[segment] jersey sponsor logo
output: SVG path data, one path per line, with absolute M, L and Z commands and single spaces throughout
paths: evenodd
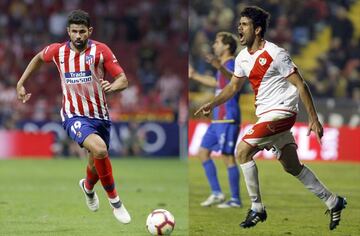
M 88 83 L 92 81 L 92 78 L 91 71 L 87 70 L 89 71 L 70 72 L 66 72 L 65 75 L 65 83 L 68 84 L 77 84 Z
M 259 58 L 259 63 L 262 67 L 263 66 L 266 64 L 267 60 L 266 58 L 261 58 L 263 57 Z
M 85 59 L 85 63 L 88 65 L 90 65 L 94 64 L 95 60 L 93 55 L 86 55 Z

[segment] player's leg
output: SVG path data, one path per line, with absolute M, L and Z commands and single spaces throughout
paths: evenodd
M 115 216 L 120 222 L 125 223 L 129 223 L 131 220 L 130 216 L 127 211 L 125 207 L 121 201 L 116 191 L 114 179 L 112 173 L 112 167 L 108 153 L 106 144 L 102 138 L 97 134 L 94 133 L 87 136 L 82 145 L 90 152 L 92 157 L 94 157 L 94 164 L 95 168 L 103 187 L 107 194 Z
M 223 194 L 218 180 L 217 171 L 214 161 L 210 158 L 210 154 L 212 150 L 218 150 L 218 138 L 216 135 L 217 124 L 211 124 L 207 130 L 202 139 L 201 145 L 199 149 L 198 156 L 200 159 L 209 184 L 211 189 L 211 194 L 206 200 L 201 203 L 201 206 L 209 206 L 223 202 L 225 198 L 224 194 Z
M 260 150 L 254 146 L 252 146 L 247 143 L 243 141 L 239 143 L 237 148 L 236 157 L 242 171 L 247 189 L 251 202 L 251 206 L 246 217 L 244 221 L 240 223 L 240 227 L 247 228 L 255 226 L 258 222 L 266 220 L 267 214 L 264 206 L 261 199 L 260 189 L 258 175 L 258 170 L 255 162 L 252 157 Z
M 83 143 L 83 145 L 88 151 L 89 149 L 90 154 L 93 158 L 95 168 L 101 182 L 109 198 L 113 199 L 117 197 L 117 193 L 115 188 L 114 181 L 112 174 L 112 168 L 110 160 L 107 151 L 107 147 L 105 143 L 99 135 L 95 134 L 90 134 Z
M 234 155 L 228 155 L 224 154 L 220 156 L 223 160 L 227 168 L 228 178 L 229 185 L 231 193 L 231 199 L 227 201 L 216 206 L 219 208 L 226 208 L 241 207 L 240 190 L 240 176 L 238 167 Z
M 225 196 L 222 192 L 218 179 L 217 174 L 217 170 L 214 162 L 210 157 L 211 150 L 201 147 L 199 149 L 198 156 L 202 163 L 203 168 L 208 182 L 211 189 L 211 193 L 209 197 L 199 205 L 206 207 L 223 202 L 225 200 Z
M 298 158 L 295 145 L 290 144 L 285 146 L 281 149 L 281 154 L 279 160 L 283 167 L 285 171 L 294 176 L 302 183 L 303 183 L 306 188 L 313 193 L 324 202 L 329 210 L 330 214 L 330 224 L 329 226 L 331 230 L 335 229 L 339 223 L 341 215 L 341 211 L 345 208 L 346 203 L 345 199 L 330 192 L 326 187 L 317 177 L 313 171 L 305 165 L 301 164 Z
M 94 157 L 92 157 L 90 152 L 88 152 L 88 164 L 86 168 L 86 178 L 79 181 L 79 185 L 83 192 L 84 192 L 86 203 L 89 209 L 93 211 L 97 211 L 99 208 L 99 199 L 95 191 L 94 190 L 94 186 L 97 182 L 99 179 L 99 177 L 96 171 L 94 163 Z
M 92 191 L 96 183 L 98 182 L 99 178 L 99 177 L 96 170 L 94 162 L 94 157 L 90 154 L 92 153 L 88 152 L 88 164 L 86 168 L 86 178 L 84 184 L 87 191 L 90 192 Z
M 227 168 L 228 175 L 228 179 L 231 192 L 231 199 L 225 203 L 217 205 L 219 208 L 240 207 L 241 203 L 239 187 L 240 177 L 239 171 L 234 155 L 236 145 L 240 129 L 239 124 L 227 123 L 218 125 L 221 127 L 218 131 L 217 135 L 219 139 L 219 145 L 223 160 Z

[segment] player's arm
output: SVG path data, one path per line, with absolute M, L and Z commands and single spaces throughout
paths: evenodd
M 304 105 L 308 115 L 309 121 L 309 127 L 308 134 L 309 136 L 312 130 L 316 135 L 318 142 L 321 143 L 321 138 L 323 135 L 323 128 L 320 122 L 319 121 L 315 107 L 312 97 L 311 93 L 308 86 L 301 76 L 298 72 L 296 72 L 287 77 L 288 81 L 292 84 L 298 89 L 300 96 L 301 99 Z
M 128 81 L 124 72 L 122 72 L 117 76 L 115 77 L 113 82 L 111 84 L 109 81 L 105 80 L 101 80 L 101 85 L 104 92 L 108 93 L 115 92 L 119 92 L 127 88 L 128 86 Z
M 226 79 L 231 80 L 233 75 L 234 74 L 223 65 L 221 63 L 219 59 L 213 55 L 209 54 L 208 53 L 205 57 L 207 62 L 209 63 L 215 68 L 220 71 L 220 72 Z
M 106 71 L 110 73 L 110 74 L 114 79 L 115 80 L 111 83 L 106 80 L 100 80 L 101 85 L 104 92 L 108 93 L 113 92 L 119 92 L 127 88 L 128 86 L 128 81 L 126 76 L 122 68 L 119 64 L 117 59 L 109 47 L 104 44 L 101 45 L 103 55 L 104 57 L 104 66 Z
M 224 87 L 220 93 L 209 102 L 200 107 L 194 114 L 194 115 L 198 115 L 202 111 L 203 115 L 208 116 L 213 108 L 220 105 L 224 103 L 228 100 L 235 95 L 235 93 L 239 91 L 242 87 L 245 81 L 245 77 L 238 77 L 234 75 L 233 74 L 231 81 Z
M 189 65 L 189 78 L 199 82 L 204 85 L 215 88 L 217 87 L 217 83 L 215 78 L 211 76 L 207 75 L 202 75 L 195 71 L 191 65 Z
M 44 64 L 43 51 L 42 51 L 38 53 L 38 54 L 34 56 L 26 68 L 17 84 L 17 98 L 23 102 L 24 103 L 30 99 L 31 95 L 31 93 L 27 93 L 26 90 L 23 85 L 24 85 L 25 81 L 37 70 L 39 69 L 42 64 Z

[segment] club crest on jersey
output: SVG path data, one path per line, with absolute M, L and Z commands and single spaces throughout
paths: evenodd
M 94 64 L 95 60 L 94 61 L 94 56 L 92 55 L 86 55 L 85 60 L 86 64 L 90 65 L 93 64 Z
M 259 58 L 259 61 L 260 65 L 264 66 L 266 64 L 267 60 L 266 58 L 261 58 L 263 57 Z

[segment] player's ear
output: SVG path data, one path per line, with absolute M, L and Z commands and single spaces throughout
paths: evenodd
M 70 37 L 70 27 L 65 28 L 67 29 L 67 32 Z
M 89 33 L 89 35 L 90 37 L 93 31 L 93 27 L 89 27 L 88 29 Z
M 258 35 L 260 35 L 262 28 L 263 27 L 259 26 L 255 29 L 255 34 Z

